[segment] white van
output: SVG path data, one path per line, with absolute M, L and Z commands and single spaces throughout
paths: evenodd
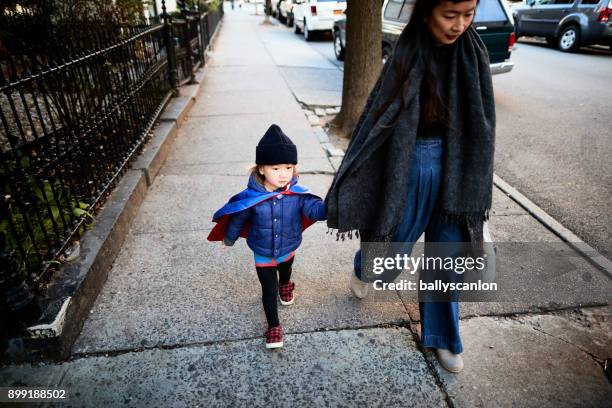
M 328 31 L 332 33 L 335 19 L 342 17 L 346 7 L 346 1 L 332 0 L 304 0 L 296 5 L 293 10 L 295 29 L 296 34 L 303 32 L 306 41 L 311 41 L 313 32 Z

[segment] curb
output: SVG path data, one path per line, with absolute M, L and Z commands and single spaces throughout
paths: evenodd
M 0 361 L 5 364 L 31 362 L 62 361 L 67 359 L 88 315 L 129 232 L 132 222 L 166 158 L 182 124 L 195 102 L 205 76 L 205 64 L 195 74 L 195 83 L 179 87 L 179 96 L 169 100 L 159 117 L 151 139 L 144 147 L 142 152 L 131 164 L 95 218 L 93 227 L 82 235 L 79 258 L 64 264 L 50 285 L 44 298 L 40 301 L 44 311 L 39 323 L 20 332 L 20 336 L 6 339 L 0 355 Z M 221 20 L 213 34 L 210 48 L 222 24 Z
M 612 278 L 612 262 L 602 255 L 576 235 L 557 221 L 542 209 L 502 179 L 495 173 L 493 181 L 496 186 L 527 211 L 543 225 L 555 234 L 594 265 L 604 272 L 610 278 Z

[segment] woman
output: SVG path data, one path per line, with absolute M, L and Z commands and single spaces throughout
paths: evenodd
M 488 218 L 492 192 L 495 116 L 491 75 L 487 51 L 472 24 L 478 0 L 417 0 L 410 21 L 400 36 L 392 57 L 384 67 L 355 129 L 345 156 L 326 198 L 328 209 L 328 226 L 351 236 L 353 230 L 358 230 L 362 242 L 405 242 L 410 246 L 425 231 L 426 249 L 434 242 L 457 243 L 451 255 L 456 256 L 462 251 L 460 242 L 470 242 L 474 253 L 482 254 L 483 224 Z M 463 368 L 462 346 L 459 334 L 458 302 L 419 302 L 422 346 L 436 349 L 436 354 L 442 366 L 453 373 Z M 356 297 L 365 297 L 370 284 L 361 274 L 361 250 L 355 256 L 351 288 Z

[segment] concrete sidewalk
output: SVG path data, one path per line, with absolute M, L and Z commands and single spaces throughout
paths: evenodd
M 336 241 L 321 222 L 308 229 L 295 261 L 296 304 L 278 311 L 287 334 L 283 350 L 265 350 L 262 336 L 266 326 L 250 250 L 242 239 L 230 250 L 207 241 L 213 212 L 247 184 L 246 168 L 254 161 L 255 144 L 272 122 L 279 124 L 298 146 L 301 182 L 324 197 L 335 171 L 293 92 L 281 55 L 293 55 L 306 69 L 323 67 L 322 56 L 308 50 L 302 40 L 282 26 L 259 26 L 262 17 L 251 16 L 247 8 L 232 11 L 228 7 L 197 102 L 181 128 L 165 165 L 149 191 L 105 285 L 73 349 L 73 358 L 62 364 L 9 366 L 0 369 L 0 384 L 68 388 L 69 406 L 323 406 L 610 406 L 612 387 L 603 370 L 603 362 L 612 355 L 612 316 L 610 279 L 577 255 L 571 273 L 556 274 L 557 265 L 542 254 L 518 261 L 520 254 L 499 254 L 500 272 L 511 272 L 526 285 L 536 285 L 548 277 L 546 289 L 531 302 L 471 303 L 461 304 L 465 370 L 456 376 L 442 371 L 432 354 L 418 348 L 418 306 L 399 294 L 393 302 L 357 301 L 347 287 L 357 241 Z M 498 241 L 561 242 L 518 205 L 496 189 L 491 229 Z M 575 298 L 556 305 L 548 301 L 550 294 L 579 286 Z

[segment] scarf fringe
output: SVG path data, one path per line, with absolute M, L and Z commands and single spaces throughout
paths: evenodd
M 443 211 L 439 212 L 437 216 L 445 223 L 452 223 L 466 225 L 481 223 L 488 221 L 490 217 L 490 208 L 481 213 L 474 213 L 470 212 L 460 213 L 450 213 Z M 347 239 L 352 240 L 353 236 L 357 239 L 364 238 L 363 234 L 360 235 L 359 229 L 341 231 L 337 229 L 328 227 L 326 234 L 334 235 L 335 230 L 336 241 L 342 240 L 343 242 Z M 391 242 L 399 225 L 396 225 L 389 233 L 382 235 L 370 235 L 368 234 L 366 238 L 368 242 Z
M 328 234 L 333 235 L 335 230 L 336 237 L 336 241 L 340 240 L 345 241 L 348 237 L 349 241 L 353 239 L 353 235 L 357 240 L 360 237 L 359 230 L 351 230 L 340 232 L 340 231 L 333 228 L 328 228 L 327 232 L 325 233 Z
M 481 222 L 485 222 L 489 220 L 490 214 L 490 209 L 486 209 L 483 213 L 474 213 L 470 212 L 460 213 L 451 213 L 443 211 L 439 213 L 439 216 L 444 223 L 467 224 L 475 224 Z

